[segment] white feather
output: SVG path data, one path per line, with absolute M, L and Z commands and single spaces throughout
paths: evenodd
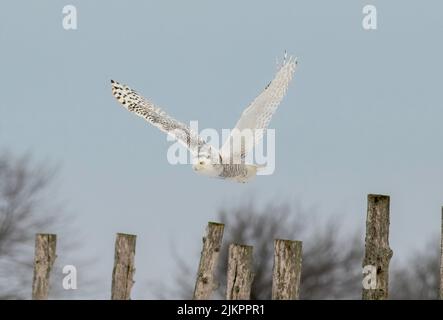
M 276 110 L 286 93 L 287 89 L 295 71 L 297 64 L 297 60 L 291 57 L 287 58 L 285 53 L 283 64 L 277 72 L 274 78 L 263 91 L 243 112 L 230 136 L 225 142 L 220 151 L 222 157 L 224 162 L 232 159 L 235 161 L 240 160 L 245 158 L 246 154 L 252 150 L 256 144 L 260 142 L 271 119 Z

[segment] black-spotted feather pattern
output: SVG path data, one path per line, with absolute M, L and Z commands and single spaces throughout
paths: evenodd
M 198 134 L 193 131 L 186 125 L 176 120 L 170 116 L 160 108 L 144 98 L 134 90 L 127 86 L 111 80 L 112 88 L 112 93 L 117 100 L 129 111 L 134 113 L 147 121 L 164 132 L 171 135 L 188 148 L 195 156 L 200 150 L 204 150 L 208 147 L 206 143 Z

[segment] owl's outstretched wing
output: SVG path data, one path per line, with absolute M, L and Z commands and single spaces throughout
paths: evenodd
M 248 152 L 252 150 L 255 145 L 260 142 L 263 137 L 265 130 L 268 126 L 272 116 L 285 95 L 289 84 L 292 78 L 297 65 L 297 60 L 291 56 L 287 60 L 285 55 L 285 60 L 277 72 L 274 78 L 266 87 L 258 97 L 245 109 L 228 139 L 225 142 L 220 150 L 220 153 L 224 162 L 232 160 L 237 161 L 242 161 Z
M 112 88 L 112 93 L 117 100 L 122 104 L 125 109 L 136 114 L 164 132 L 171 135 L 189 149 L 193 155 L 197 155 L 201 150 L 209 147 L 203 139 L 188 126 L 174 119 L 158 107 L 141 96 L 138 93 L 127 86 L 111 80 Z

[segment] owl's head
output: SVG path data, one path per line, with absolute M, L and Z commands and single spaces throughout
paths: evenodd
M 193 170 L 198 173 L 211 176 L 217 176 L 221 173 L 222 169 L 222 163 L 220 154 L 211 147 L 206 148 L 199 149 L 198 155 L 194 158 L 193 163 Z

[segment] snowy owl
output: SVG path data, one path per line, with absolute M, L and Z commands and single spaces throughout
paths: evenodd
M 273 114 L 284 97 L 297 65 L 297 59 L 285 54 L 284 61 L 279 67 L 274 78 L 243 112 L 235 127 L 219 151 L 203 139 L 188 126 L 176 120 L 152 103 L 127 86 L 111 80 L 113 96 L 128 110 L 141 117 L 164 132 L 172 136 L 189 149 L 193 158 L 193 168 L 195 172 L 206 176 L 220 178 L 244 183 L 252 179 L 263 166 L 245 163 L 245 157 L 263 137 L 264 131 L 268 126 Z M 252 132 L 252 135 L 244 135 L 246 131 Z

